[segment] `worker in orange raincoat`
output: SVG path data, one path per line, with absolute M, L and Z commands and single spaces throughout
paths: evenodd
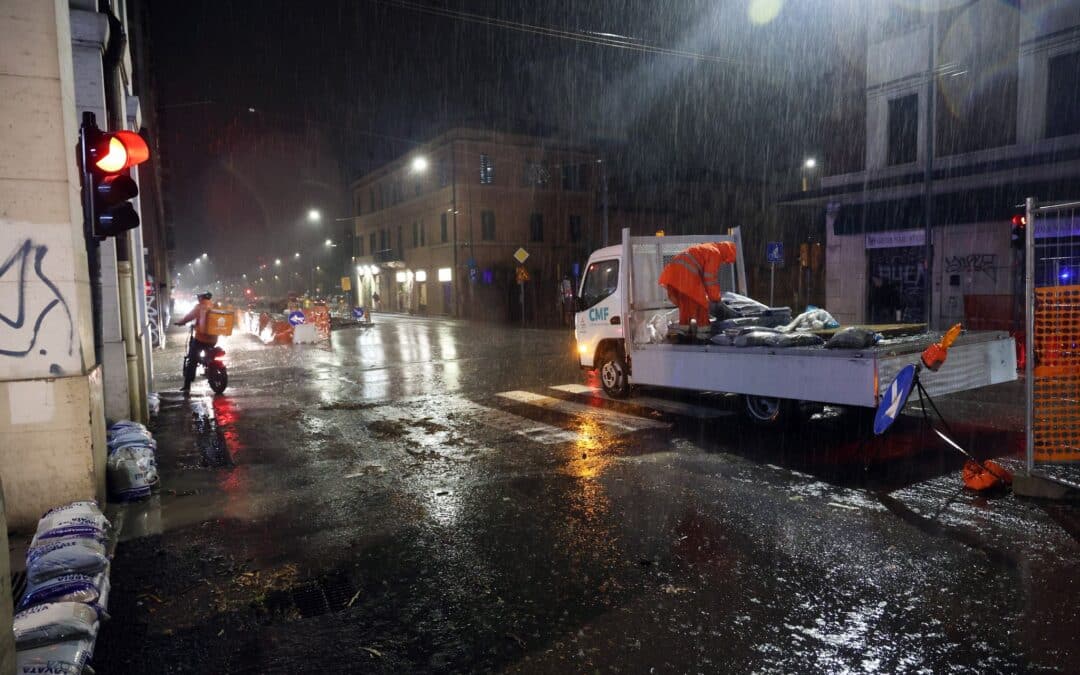
M 719 302 L 722 295 L 719 274 L 721 265 L 734 263 L 736 259 L 736 246 L 730 242 L 695 244 L 679 254 L 663 269 L 659 278 L 659 284 L 665 287 L 669 298 L 679 309 L 679 323 L 685 325 L 696 318 L 697 326 L 709 326 L 709 302 Z

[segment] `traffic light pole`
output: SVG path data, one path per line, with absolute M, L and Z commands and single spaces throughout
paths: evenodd
M 81 194 L 84 219 L 84 237 L 86 248 L 91 297 L 92 320 L 96 363 L 102 363 L 104 347 L 103 336 L 104 332 L 102 311 L 103 301 L 100 254 L 100 243 L 93 231 L 94 213 L 93 194 L 89 186 L 93 184 L 90 176 L 87 135 L 87 128 L 96 128 L 95 115 L 91 112 L 84 112 L 83 121 L 80 127 L 79 157 L 80 163 L 80 175 L 82 182 Z

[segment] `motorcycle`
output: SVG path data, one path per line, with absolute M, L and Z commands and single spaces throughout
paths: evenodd
M 217 394 L 222 394 L 228 386 L 228 373 L 223 359 L 225 352 L 221 347 L 215 346 L 210 349 L 200 351 L 196 361 L 195 367 L 202 366 L 210 388 Z M 194 338 L 194 329 L 189 334 L 188 349 L 184 359 L 184 373 L 188 372 L 189 364 L 188 360 L 191 350 L 191 342 Z

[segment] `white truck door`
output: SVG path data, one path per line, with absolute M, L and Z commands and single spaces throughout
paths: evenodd
M 579 310 L 575 317 L 575 335 L 578 346 L 579 363 L 583 368 L 593 368 L 598 345 L 605 340 L 621 340 L 623 336 L 622 318 L 625 289 L 620 288 L 620 259 L 615 254 L 608 257 L 597 257 L 590 260 L 581 285 Z

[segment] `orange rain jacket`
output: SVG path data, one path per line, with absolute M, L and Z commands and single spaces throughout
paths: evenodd
M 670 300 L 679 308 L 679 324 L 689 324 L 691 319 L 696 319 L 699 327 L 709 326 L 708 303 L 721 301 L 721 289 L 719 274 L 721 265 L 734 263 L 736 259 L 736 246 L 729 241 L 692 245 L 677 256 L 663 269 L 658 283 L 666 289 Z

